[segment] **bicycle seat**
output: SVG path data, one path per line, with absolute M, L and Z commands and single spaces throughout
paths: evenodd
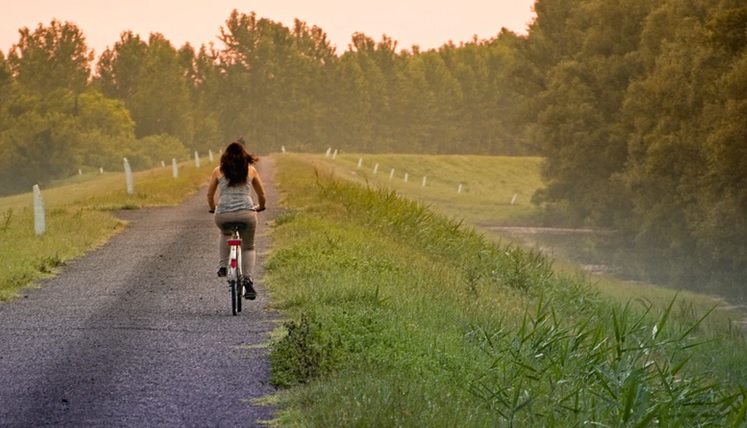
M 242 222 L 229 222 L 223 224 L 222 227 L 225 230 L 237 230 L 239 231 L 244 230 L 247 228 L 247 224 Z

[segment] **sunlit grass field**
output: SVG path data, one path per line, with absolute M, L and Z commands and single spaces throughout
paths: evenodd
M 211 169 L 216 167 L 203 162 L 199 169 L 193 162 L 186 162 L 178 166 L 178 177 L 174 178 L 171 166 L 133 173 L 134 194 L 128 195 L 124 173 L 89 174 L 73 177 L 50 188 L 41 188 L 42 199 L 46 214 L 46 232 L 40 236 L 35 235 L 33 198 L 31 193 L 0 198 L 0 292 L 0 301 L 15 298 L 22 287 L 33 286 L 35 280 L 54 273 L 55 268 L 93 249 L 124 228 L 125 224 L 113 215 L 113 211 L 151 206 L 174 205 L 179 203 L 205 183 Z
M 530 201 L 535 191 L 542 186 L 539 173 L 541 159 L 536 157 L 450 156 L 339 154 L 333 158 L 325 156 L 313 156 L 315 163 L 332 171 L 336 175 L 376 187 L 392 188 L 406 196 L 430 205 L 446 215 L 473 224 L 521 224 L 533 221 L 532 217 L 537 215 L 536 207 Z

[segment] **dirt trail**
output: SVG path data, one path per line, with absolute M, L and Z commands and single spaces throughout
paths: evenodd
M 259 214 L 257 287 L 258 299 L 244 303 L 244 311 L 238 316 L 231 316 L 227 284 L 215 276 L 218 232 L 206 207 L 205 188 L 179 206 L 121 212 L 121 217 L 131 223 L 126 230 L 95 251 L 65 266 L 57 278 L 43 282 L 42 288 L 26 290 L 22 299 L 0 306 L 0 427 L 60 426 L 155 427 L 209 427 L 257 426 L 273 417 L 273 408 L 252 401 L 275 392 L 268 382 L 270 370 L 265 344 L 278 316 L 267 309 L 267 297 L 262 284 L 264 252 L 270 247 L 267 225 L 280 211 L 272 206 L 278 201 L 270 160 L 258 164 L 269 195 L 269 210 Z

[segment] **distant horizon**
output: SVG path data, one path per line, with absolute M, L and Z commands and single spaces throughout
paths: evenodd
M 97 57 L 108 47 L 113 47 L 123 32 L 132 31 L 146 41 L 151 33 L 160 33 L 178 49 L 188 43 L 196 49 L 203 45 L 217 44 L 220 31 L 234 9 L 246 14 L 253 12 L 260 18 L 266 18 L 291 28 L 295 19 L 323 29 L 338 55 L 346 51 L 354 33 L 362 33 L 378 42 L 385 35 L 397 42 L 397 50 L 410 49 L 416 44 L 422 50 L 436 49 L 451 42 L 457 45 L 471 42 L 475 36 L 481 41 L 493 38 L 504 28 L 519 34 L 525 34 L 528 26 L 534 18 L 533 8 L 534 0 L 496 0 L 492 2 L 465 0 L 458 4 L 441 0 L 432 1 L 420 0 L 380 0 L 374 5 L 352 6 L 336 0 L 320 0 L 313 4 L 297 1 L 259 0 L 255 1 L 215 0 L 206 9 L 199 0 L 174 1 L 166 0 L 117 0 L 102 2 L 95 0 L 79 0 L 66 4 L 53 0 L 31 0 L 18 4 L 0 16 L 0 50 L 6 55 L 19 40 L 19 30 L 25 27 L 32 31 L 40 25 L 49 26 L 53 19 L 72 23 L 78 27 L 85 37 L 87 46 L 94 51 Z

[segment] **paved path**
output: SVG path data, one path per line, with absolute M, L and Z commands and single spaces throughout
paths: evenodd
M 125 231 L 97 250 L 65 266 L 57 278 L 43 282 L 41 288 L 23 291 L 24 297 L 13 302 L 0 304 L 0 427 L 37 427 L 41 426 L 90 427 L 252 427 L 272 418 L 273 408 L 256 404 L 253 400 L 275 392 L 268 384 L 269 370 L 266 345 L 269 331 L 276 326 L 277 315 L 266 309 L 267 297 L 261 281 L 263 254 L 269 247 L 267 223 L 279 212 L 271 206 L 277 202 L 269 159 L 258 164 L 269 194 L 269 209 L 261 214 L 258 235 L 258 300 L 245 302 L 242 314 L 232 317 L 227 284 L 215 276 L 218 232 L 206 207 L 205 188 L 180 206 L 121 212 L 121 217 L 131 223 Z

